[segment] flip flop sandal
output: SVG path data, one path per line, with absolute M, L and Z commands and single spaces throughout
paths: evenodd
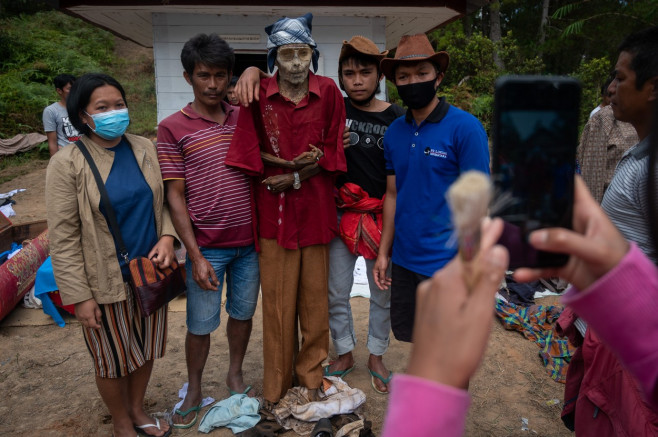
M 342 379 L 351 372 L 355 369 L 356 365 L 354 365 L 350 368 L 343 370 L 339 370 L 332 372 L 329 371 L 331 364 L 329 364 L 323 368 L 323 375 L 326 376 L 337 376 L 341 378 Z
M 318 421 L 316 425 L 313 429 L 311 433 L 311 437 L 333 437 L 333 429 L 330 420 L 326 418 L 323 418 Z
M 177 414 L 183 418 L 190 414 L 194 411 L 194 416 L 193 420 L 188 423 L 179 423 L 181 424 L 173 423 L 172 426 L 173 428 L 180 429 L 186 429 L 190 428 L 196 424 L 198 418 L 198 414 L 202 406 L 202 402 L 197 406 L 192 407 L 187 410 L 183 411 L 179 410 L 181 409 L 176 409 L 174 413 Z
M 388 388 L 388 384 L 391 380 L 393 374 L 394 373 L 389 371 L 389 376 L 386 378 L 376 372 L 369 369 L 368 368 L 370 375 L 371 373 L 371 385 L 372 387 L 377 393 L 387 395 L 385 394 L 389 394 Z M 386 385 L 387 385 L 387 391 L 382 391 L 378 389 L 375 383 L 375 378 L 379 379 L 380 381 Z
M 160 426 L 160 422 L 158 418 L 155 418 L 155 424 L 135 425 L 134 426 L 135 431 L 139 434 L 145 436 L 154 436 L 153 434 L 149 434 L 144 430 L 147 428 L 156 428 L 157 430 L 161 430 Z M 170 426 L 170 429 L 161 436 L 158 437 L 168 437 L 170 436 L 172 431 Z
M 229 388 L 229 392 L 231 396 L 236 395 L 242 394 L 247 395 L 247 394 L 251 389 L 252 391 L 252 387 L 251 385 L 247 385 L 247 386 L 243 392 L 240 392 L 234 391 Z

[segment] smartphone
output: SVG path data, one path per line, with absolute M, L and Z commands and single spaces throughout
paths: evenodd
M 492 176 L 495 188 L 495 200 L 492 207 L 492 214 L 502 218 L 506 224 L 500 242 L 510 251 L 510 268 L 525 267 L 555 267 L 565 265 L 569 255 L 535 250 L 528 242 L 529 233 L 538 229 L 550 227 L 572 228 L 574 177 L 576 166 L 576 150 L 578 143 L 578 127 L 581 92 L 581 85 L 576 79 L 556 76 L 506 76 L 498 79 L 495 85 L 495 102 L 493 127 Z

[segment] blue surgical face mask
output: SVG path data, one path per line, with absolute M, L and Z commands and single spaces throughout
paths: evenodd
M 88 125 L 91 130 L 100 137 L 106 140 L 112 140 L 122 136 L 125 132 L 129 124 L 130 120 L 127 108 L 125 108 L 94 114 L 93 115 L 86 113 L 93 119 L 96 129 L 93 129 Z

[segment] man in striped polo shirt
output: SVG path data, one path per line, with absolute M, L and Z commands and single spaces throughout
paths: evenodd
M 628 36 L 620 46 L 613 80 L 608 88 L 613 113 L 616 120 L 629 123 L 635 128 L 640 141 L 622 155 L 609 186 L 605 192 L 601 205 L 606 213 L 625 238 L 634 242 L 649 257 L 656 261 L 656 254 L 651 243 L 647 186 L 649 163 L 649 136 L 651 129 L 652 115 L 658 99 L 658 26 Z M 562 421 L 579 436 L 582 430 L 590 435 L 619 435 L 622 428 L 625 435 L 649 435 L 655 428 L 655 417 L 641 395 L 636 382 L 609 347 L 601 340 L 593 329 L 587 326 L 580 348 L 580 364 L 570 367 L 567 377 L 565 393 L 565 407 L 562 413 Z M 628 295 L 636 290 L 628 289 Z
M 650 234 L 647 186 L 649 155 L 649 136 L 653 111 L 658 100 L 658 26 L 631 35 L 622 43 L 619 49 L 620 54 L 614 72 L 614 79 L 608 87 L 613 113 L 617 120 L 630 123 L 635 129 L 640 141 L 623 154 L 608 188 L 605 193 L 601 205 L 612 221 L 626 238 L 637 243 L 641 250 L 655 262 L 658 258 L 652 244 Z
M 189 384 L 186 398 L 173 416 L 174 428 L 189 428 L 195 424 L 202 400 L 201 379 L 210 348 L 210 335 L 220 324 L 222 282 L 225 274 L 227 283 L 226 310 L 229 316 L 227 326 L 230 360 L 226 382 L 230 394 L 249 393 L 252 388 L 243 382 L 242 365 L 252 328 L 252 319 L 256 306 L 259 289 L 259 275 L 258 258 L 254 246 L 254 230 L 252 216 L 252 203 L 249 178 L 239 171 L 225 166 L 225 158 L 235 130 L 239 109 L 224 102 L 227 86 L 231 78 L 235 57 L 227 43 L 216 35 L 198 34 L 184 45 L 181 55 L 185 79 L 193 87 L 194 101 L 161 122 L 158 129 L 158 155 L 174 225 L 187 250 L 186 270 L 187 274 L 187 333 L 185 345 Z

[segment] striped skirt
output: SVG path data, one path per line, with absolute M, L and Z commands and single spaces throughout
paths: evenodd
M 162 357 L 165 351 L 167 332 L 167 304 L 147 318 L 142 318 L 133 297 L 133 292 L 126 283 L 126 300 L 110 304 L 98 304 L 102 314 L 101 329 L 82 328 L 86 344 L 94 362 L 96 376 L 104 378 L 118 378 L 126 376 L 138 369 L 148 360 Z

